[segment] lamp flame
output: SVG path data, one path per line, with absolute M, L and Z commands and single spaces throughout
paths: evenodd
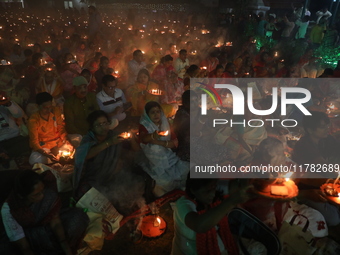
M 169 132 L 167 129 L 166 131 L 162 131 L 158 132 L 158 135 L 163 136 L 167 136 Z

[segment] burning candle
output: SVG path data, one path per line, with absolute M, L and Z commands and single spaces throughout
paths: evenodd
M 162 93 L 162 91 L 158 89 L 152 89 L 148 92 L 151 94 L 156 95 L 161 95 Z
M 128 139 L 131 138 L 131 133 L 127 132 L 123 132 L 123 133 L 118 136 L 122 138 L 124 139 Z
M 63 157 L 69 157 L 71 154 L 71 152 L 69 151 L 59 151 L 60 155 Z
M 232 42 L 228 42 L 227 41 L 226 46 L 232 46 Z
M 291 176 L 292 176 L 293 172 L 291 172 L 287 173 L 284 177 L 285 177 L 285 181 L 288 182 L 289 181 Z
M 164 131 L 159 131 L 158 134 L 160 136 L 167 136 L 169 132 L 168 130 Z
M 207 70 L 207 67 L 205 66 L 202 67 L 203 70 Z
M 72 153 L 70 151 L 66 150 L 59 150 L 59 155 L 58 153 L 59 159 L 64 160 L 68 160 L 72 158 Z
M 278 57 L 278 52 L 276 51 L 274 55 L 274 57 Z
M 251 73 L 248 72 L 246 72 L 245 75 L 247 76 Z
M 160 217 L 159 219 L 158 215 L 154 221 L 154 227 L 159 227 L 161 222 Z
M 54 69 L 50 68 L 46 68 L 46 71 L 52 71 Z
M 1 99 L 3 101 L 7 100 L 5 99 L 7 98 L 3 96 Z

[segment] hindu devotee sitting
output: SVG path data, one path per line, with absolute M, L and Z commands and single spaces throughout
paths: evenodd
M 16 103 L 12 101 L 8 98 L 1 96 L 0 105 L 0 141 L 0 162 L 5 168 L 9 166 L 9 162 L 12 157 L 17 156 L 30 151 L 28 143 L 28 137 L 20 135 L 20 129 L 16 122 L 17 119 L 22 119 L 25 114 L 23 110 Z M 14 147 L 13 144 L 21 145 Z
M 175 70 L 179 77 L 183 79 L 184 75 L 185 75 L 186 71 L 189 67 L 190 66 L 189 61 L 187 57 L 187 50 L 183 49 L 179 51 L 179 56 L 175 61 L 174 66 Z
M 76 150 L 75 159 L 75 171 L 73 179 L 73 186 L 75 191 L 75 195 L 78 200 L 83 195 L 92 187 L 94 187 L 102 193 L 108 193 L 113 187 L 111 186 L 115 168 L 116 168 L 120 155 L 121 149 L 120 145 L 122 138 L 109 129 L 110 123 L 110 117 L 104 111 L 98 110 L 91 113 L 87 118 L 89 129 L 88 133 L 84 136 L 80 145 Z
M 145 172 L 146 171 L 156 182 L 156 186 L 154 192 L 156 196 L 160 196 L 176 188 L 182 188 L 186 179 L 186 176 L 189 170 L 189 166 L 188 162 L 181 161 L 171 149 L 176 148 L 178 144 L 175 134 L 173 133 L 161 107 L 157 102 L 149 101 L 145 106 L 143 114 L 141 117 L 139 130 L 140 140 L 140 145 L 146 157 L 144 161 L 139 162 Z
M 57 72 L 51 68 L 46 68 L 46 69 L 43 76 L 41 76 L 36 87 L 36 91 L 37 93 L 46 92 L 52 95 L 53 99 L 53 104 L 62 108 L 64 103 L 64 98 L 62 93 L 63 91 L 63 82 Z
M 253 152 L 255 147 L 259 145 L 263 140 L 267 138 L 267 132 L 265 127 L 261 126 L 235 125 L 231 127 L 227 125 L 227 126 L 219 129 L 214 138 L 216 144 L 223 144 L 228 150 L 231 159 L 238 165 L 249 164 L 252 158 Z M 251 112 L 247 110 L 243 116 L 239 115 L 233 115 L 232 117 L 235 122 L 241 123 L 244 119 L 247 121 L 255 116 Z M 255 121 L 259 124 L 260 119 Z
M 232 233 L 230 232 L 227 215 L 237 204 L 245 202 L 249 199 L 249 193 L 246 191 L 252 186 L 244 184 L 236 190 L 231 190 L 229 197 L 225 199 L 217 189 L 217 180 L 213 179 L 196 179 L 188 178 L 186 185 L 186 195 L 177 200 L 174 207 L 174 224 L 175 232 L 171 254 L 176 255 L 215 254 L 239 254 L 239 248 L 233 237 Z M 259 246 L 257 252 L 247 251 L 251 254 L 267 254 L 266 249 L 262 244 L 258 243 Z
M 126 85 L 132 85 L 136 82 L 139 71 L 146 68 L 146 63 L 143 61 L 144 55 L 141 50 L 135 50 L 133 53 L 133 58 L 132 60 L 128 62 L 128 84 Z
M 66 98 L 70 96 L 74 93 L 73 80 L 75 77 L 79 76 L 81 72 L 81 68 L 77 62 L 76 61 L 74 57 L 71 53 L 66 53 L 63 59 L 62 67 L 60 74 L 63 80 L 64 80 L 63 93 L 65 97 Z
M 75 134 L 67 134 L 64 123 L 62 119 L 60 110 L 58 107 L 52 106 L 53 97 L 46 92 L 43 92 L 36 95 L 36 102 L 39 108 L 39 111 L 33 114 L 28 121 L 28 127 L 30 142 L 30 146 L 33 151 L 31 154 L 29 161 L 32 165 L 36 163 L 42 163 L 46 164 L 50 162 L 54 162 L 58 161 L 57 156 L 61 147 L 71 148 L 75 145 L 79 145 L 82 136 Z
M 132 86 L 127 89 L 127 93 L 131 101 L 132 105 L 131 116 L 141 116 L 144 111 L 144 107 L 147 102 L 152 101 L 156 102 L 161 103 L 161 97 L 166 96 L 170 91 L 165 90 L 161 90 L 159 85 L 151 80 L 150 77 L 149 71 L 145 69 L 141 69 L 138 74 L 136 83 Z M 160 104 L 163 110 L 166 117 L 172 117 L 175 113 L 175 107 L 170 104 Z
M 6 132 L 13 127 L 13 134 L 27 135 L 25 128 L 25 119 L 14 112 L 15 103 L 25 110 L 26 115 L 30 116 L 38 110 L 34 102 L 37 93 L 47 92 L 62 105 L 59 89 L 69 97 L 60 113 L 65 115 L 66 134 L 78 134 L 86 136 L 85 147 L 103 149 L 97 156 L 86 158 L 88 154 L 79 158 L 83 162 L 78 191 L 80 195 L 87 191 L 85 183 L 88 179 L 96 188 L 110 192 L 104 194 L 122 215 L 133 218 L 136 214 L 128 215 L 141 208 L 141 215 L 150 212 L 143 207 L 155 199 L 156 208 L 162 203 L 176 200 L 181 192 L 176 188 L 183 188 L 188 164 L 232 166 L 255 166 L 258 155 L 268 164 L 277 164 L 276 158 L 283 159 L 283 149 L 287 158 L 292 154 L 298 164 L 319 162 L 326 164 L 328 173 L 337 161 L 338 146 L 340 125 L 339 102 L 340 90 L 336 80 L 328 79 L 307 79 L 305 86 L 294 78 L 338 77 L 339 66 L 333 71 L 339 59 L 338 27 L 338 16 L 333 10 L 333 16 L 328 21 L 313 27 L 313 23 L 302 25 L 305 40 L 297 39 L 301 37 L 297 27 L 286 26 L 282 15 L 292 16 L 283 0 L 274 7 L 272 1 L 265 1 L 271 8 L 259 20 L 258 11 L 245 4 L 238 13 L 239 1 L 235 1 L 232 12 L 225 14 L 225 8 L 208 9 L 198 5 L 184 4 L 143 4 L 130 6 L 131 10 L 126 11 L 126 3 L 103 4 L 98 1 L 94 15 L 92 6 L 89 11 L 85 1 L 72 1 L 65 1 L 65 8 L 52 8 L 49 1 L 39 1 L 36 11 L 33 7 L 36 1 L 21 1 L 8 0 L 0 2 L 0 91 L 5 92 L 0 96 L 11 100 L 12 106 L 0 106 L 4 119 L 1 123 L 1 132 Z M 320 186 L 333 185 L 337 192 L 339 188 L 333 179 L 325 179 L 324 175 L 314 179 L 292 179 L 299 187 L 299 193 L 294 198 L 321 211 L 328 223 L 319 226 L 330 233 L 330 237 L 340 241 L 338 231 L 331 232 L 330 225 L 336 229 L 340 221 L 338 205 L 331 206 L 330 200 L 339 205 L 338 192 L 331 197 L 322 194 Z M 304 88 L 311 92 L 312 100 L 302 105 L 309 111 L 322 111 L 328 114 L 330 127 L 327 132 L 334 136 L 316 139 L 327 120 L 315 129 L 316 120 L 310 126 L 311 132 L 303 133 L 301 125 L 304 114 L 297 105 L 289 104 L 286 108 L 286 115 L 282 114 L 284 98 L 283 87 Z M 105 131 L 110 121 L 109 130 L 113 127 L 115 118 L 107 117 L 90 127 L 86 119 L 92 112 L 100 109 L 95 95 L 88 92 L 104 92 L 113 101 L 121 89 L 134 109 L 119 112 L 127 117 L 113 131 Z M 224 76 L 228 82 L 234 78 L 249 78 L 242 84 L 235 84 L 247 99 L 247 87 L 253 88 L 254 108 L 261 111 L 275 108 L 275 96 L 278 104 L 275 111 L 260 118 L 250 115 L 240 119 L 233 114 L 232 105 L 240 100 L 225 90 L 213 89 L 212 85 L 223 80 Z M 0 171 L 0 185 L 10 183 L 8 175 L 13 174 L 13 159 L 16 168 L 27 169 L 30 154 L 10 157 L 23 148 L 21 135 L 0 142 L 8 147 L 0 155 L 4 169 L 11 158 L 10 171 Z M 134 254 L 137 247 L 139 253 L 157 254 L 170 252 L 171 231 L 165 232 L 164 242 L 144 243 L 138 246 L 128 244 L 130 239 L 121 231 L 114 237 L 120 243 L 127 242 L 114 251 L 118 254 Z M 105 148 L 105 141 L 123 129 L 133 137 L 122 143 L 123 153 L 116 155 L 111 143 Z M 151 120 L 153 114 L 144 113 L 144 106 L 151 101 L 157 102 L 162 107 L 161 122 Z M 97 89 L 102 79 L 95 80 L 95 74 L 111 74 L 115 77 L 114 88 Z M 112 200 L 132 201 L 131 197 L 142 197 L 148 187 L 149 199 L 138 201 L 138 206 L 118 206 Z M 331 241 L 326 238 L 316 241 L 322 248 L 317 248 L 319 254 L 338 254 L 329 250 L 340 245 L 326 243 Z M 169 223 L 167 228 L 171 228 L 170 209 L 168 205 L 152 212 Z M 129 175 L 125 166 L 136 163 L 142 166 L 139 185 L 134 175 Z M 61 161 L 47 166 L 66 175 L 66 167 L 71 172 L 72 166 Z M 267 135 L 281 140 L 270 147 L 258 146 Z M 165 55 L 172 55 L 175 72 L 159 63 L 161 59 L 169 58 Z M 202 93 L 207 95 L 207 116 L 201 115 L 200 100 Z M 54 126 L 38 114 L 40 126 L 41 134 L 46 135 L 42 130 Z M 286 94 L 286 99 L 303 101 L 304 93 L 294 92 Z M 104 253 L 114 250 L 117 244 L 115 240 L 105 242 Z M 110 59 L 109 68 L 99 66 L 102 55 Z M 222 119 L 229 124 L 213 127 L 212 118 Z M 134 125 L 138 125 L 140 116 L 148 123 L 138 130 Z M 287 127 L 287 118 L 297 121 L 297 127 Z M 265 209 L 272 213 L 276 203 L 267 203 Z M 167 127 L 168 135 L 162 137 L 164 123 L 168 123 Z M 50 118 L 55 114 L 53 107 L 47 106 Z M 229 126 L 233 122 L 243 122 L 244 118 L 246 124 Z M 282 196 L 273 198 L 278 202 L 289 197 Z M 230 179 L 233 175 L 225 172 L 222 177 Z M 65 79 L 62 83 L 55 82 L 60 75 Z M 49 164 L 55 155 L 47 153 Z M 311 2 L 311 12 L 314 17 L 316 10 Z M 127 222 L 127 218 L 116 224 L 122 226 Z M 261 35 L 254 35 L 261 24 Z M 275 77 L 277 83 L 269 79 L 251 79 Z M 284 43 L 279 41 L 284 29 Z M 121 164 L 115 168 L 116 156 Z M 278 87 L 277 94 L 273 93 L 272 87 Z M 127 214 L 120 212 L 121 207 L 125 207 Z M 268 17 L 271 24 L 263 26 Z M 112 171 L 125 174 L 114 176 Z M 191 88 L 196 94 L 190 92 L 182 93 Z M 169 211 L 169 215 L 162 214 L 164 209 Z M 297 18 L 302 19 L 303 5 L 300 14 Z M 298 243 L 297 238 L 288 245 Z M 178 56 L 175 45 L 181 50 Z M 86 80 L 78 78 L 79 72 Z M 99 135 L 103 130 L 109 135 Z M 251 199 L 253 207 L 259 206 Z M 0 238 L 0 254 L 3 247 Z M 99 184 L 104 178 L 104 187 Z M 178 104 L 180 107 L 174 119 Z M 211 253 L 218 254 L 214 248 Z M 272 124 L 267 118 L 274 119 Z M 301 224 L 292 226 L 300 228 Z
M 311 111 L 312 116 L 305 116 L 302 123 L 306 133 L 296 144 L 294 148 L 293 160 L 299 164 L 339 164 L 340 160 L 339 152 L 340 148 L 340 144 L 333 136 L 329 135 L 329 130 L 330 120 L 326 114 L 322 112 Z M 328 203 L 323 193 L 319 189 L 320 186 L 326 182 L 326 179 L 321 175 L 317 175 L 320 177 L 316 179 L 305 178 L 301 178 L 299 184 L 301 202 L 321 212 L 325 218 L 326 221 L 329 226 L 340 226 L 340 211 L 338 207 Z M 335 173 L 333 177 L 337 177 Z
M 97 88 L 98 92 L 101 91 L 102 87 L 102 81 L 104 76 L 110 74 L 108 73 L 109 65 L 109 60 L 106 56 L 102 56 L 100 59 L 99 68 L 94 74 L 97 84 Z
M 164 87 L 164 83 L 167 78 L 168 74 L 170 74 L 171 71 L 174 71 L 174 69 L 172 65 L 173 61 L 173 59 L 170 55 L 166 55 L 160 59 L 160 64 L 155 67 L 153 71 L 151 76 L 153 80 L 154 80 L 159 84 L 160 84 L 163 89 Z
M 66 129 L 68 133 L 73 134 L 78 134 L 83 135 L 87 133 L 88 129 L 88 124 L 86 120 L 87 116 L 92 112 L 99 109 L 97 102 L 96 97 L 94 93 L 89 93 L 87 87 L 89 82 L 82 76 L 78 76 L 73 79 L 73 85 L 75 92 L 73 95 L 66 99 L 64 106 L 64 110 Z
M 1 215 L 7 237 L 8 249 L 0 251 L 4 254 L 64 254 L 71 255 L 75 254 L 80 247 L 82 239 L 85 233 L 89 220 L 86 214 L 81 209 L 75 208 L 61 209 L 62 204 L 57 192 L 57 186 L 55 177 L 49 170 L 40 175 L 32 170 L 24 170 L 17 176 L 11 193 L 1 208 Z
M 138 73 L 136 83 L 128 88 L 127 90 L 127 94 L 132 104 L 131 115 L 134 116 L 141 116 L 144 110 L 144 107 L 147 102 L 152 101 L 157 101 L 159 96 L 151 94 L 150 91 L 159 89 L 159 85 L 154 82 L 150 80 L 150 76 L 149 71 L 145 69 L 141 69 Z
M 42 67 L 42 61 L 43 55 L 40 53 L 34 53 L 32 57 L 32 65 L 31 65 L 26 69 L 25 74 L 25 78 L 27 78 L 27 84 L 28 82 L 30 92 L 29 97 L 30 100 L 34 100 L 35 92 L 35 86 L 40 76 L 40 74 Z
M 210 163 L 207 162 L 219 162 L 220 165 L 231 161 L 228 150 L 225 146 L 214 143 L 211 135 L 213 130 L 206 129 L 206 123 L 208 119 L 203 116 L 200 116 L 200 111 L 198 95 L 194 90 L 186 90 L 182 96 L 182 105 L 180 105 L 174 119 L 173 126 L 174 132 L 178 139 L 178 146 L 176 152 L 178 157 L 182 160 L 191 162 L 192 164 L 201 165 L 199 164 L 205 165 Z
M 121 89 L 117 88 L 117 82 L 115 77 L 111 75 L 105 75 L 102 79 L 102 89 L 96 96 L 98 104 L 100 109 L 107 113 L 110 118 L 110 122 L 114 122 L 116 126 L 118 125 L 117 121 L 123 121 L 126 117 L 125 108 L 124 110 L 124 105 L 126 101 L 125 95 Z

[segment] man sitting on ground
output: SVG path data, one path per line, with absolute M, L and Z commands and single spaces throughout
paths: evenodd
M 87 88 L 88 82 L 85 77 L 81 76 L 73 78 L 73 84 L 75 92 L 73 95 L 66 99 L 64 106 L 64 111 L 66 127 L 67 132 L 71 134 L 77 134 L 84 135 L 89 131 L 89 126 L 86 120 L 88 115 L 95 110 L 99 110 L 99 107 L 97 103 L 96 98 L 94 93 L 89 93 Z
M 114 76 L 110 75 L 105 75 L 102 80 L 103 88 L 97 95 L 97 101 L 100 108 L 102 110 L 108 114 L 111 120 L 113 126 L 119 125 L 117 121 L 122 121 L 126 118 L 126 114 L 124 111 L 124 105 L 126 101 L 125 95 L 121 89 L 117 88 L 117 81 Z
M 33 150 L 29 159 L 30 164 L 41 163 L 45 164 L 58 161 L 57 157 L 60 148 L 68 149 L 69 151 L 73 150 L 73 145 L 80 145 L 81 136 L 76 134 L 72 135 L 68 135 L 65 129 L 64 123 L 61 116 L 60 108 L 51 105 L 53 98 L 48 92 L 43 92 L 36 95 L 36 102 L 39 108 L 39 111 L 35 113 L 29 118 L 28 123 L 29 136 L 30 140 L 30 145 Z

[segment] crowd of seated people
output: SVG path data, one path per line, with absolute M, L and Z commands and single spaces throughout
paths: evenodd
M 291 21 L 286 17 L 282 17 L 282 24 L 287 24 L 283 38 L 276 44 L 257 49 L 254 37 L 231 37 L 216 29 L 211 31 L 216 38 L 200 31 L 185 37 L 172 37 L 170 32 L 159 33 L 154 29 L 153 36 L 139 35 L 144 28 L 136 26 L 123 32 L 116 31 L 106 37 L 92 26 L 89 38 L 80 36 L 83 31 L 74 19 L 62 35 L 56 28 L 50 33 L 43 27 L 44 35 L 32 34 L 18 43 L 10 38 L 0 38 L 0 57 L 5 61 L 0 66 L 0 164 L 7 169 L 11 160 L 25 154 L 31 167 L 36 163 L 49 164 L 58 163 L 60 149 L 75 150 L 74 159 L 73 194 L 76 201 L 93 187 L 105 194 L 115 191 L 116 171 L 130 164 L 140 168 L 153 182 L 144 184 L 146 190 L 150 189 L 154 199 L 180 189 L 186 194 L 174 204 L 175 233 L 172 254 L 201 254 L 200 250 L 209 250 L 209 254 L 239 254 L 239 250 L 224 225 L 228 211 L 240 204 L 258 217 L 262 215 L 251 205 L 258 205 L 269 210 L 275 205 L 269 200 L 253 198 L 248 192 L 258 184 L 251 177 L 239 186 L 221 187 L 230 195 L 227 199 L 216 192 L 220 181 L 209 179 L 196 179 L 188 177 L 190 165 L 208 162 L 237 166 L 269 164 L 273 165 L 292 164 L 340 164 L 339 120 L 336 112 L 340 105 L 340 91 L 336 82 L 330 78 L 339 78 L 340 62 L 334 70 L 323 65 L 315 50 L 317 45 L 304 40 L 298 56 L 287 54 L 284 48 L 289 46 Z M 75 210 L 64 214 L 59 207 L 59 201 L 49 176 L 40 176 L 31 171 L 24 171 L 17 178 L 17 184 L 0 210 L 9 242 L 14 243 L 24 254 L 52 250 L 74 255 L 88 220 L 82 213 Z M 227 90 L 213 88 L 215 83 L 233 82 L 247 94 L 247 87 L 253 87 L 255 109 L 269 109 L 272 102 L 272 85 L 252 78 L 280 78 L 278 87 L 302 87 L 311 91 L 311 99 L 303 105 L 311 112 L 312 116 L 302 116 L 299 107 L 286 107 L 289 117 L 297 120 L 301 139 L 293 145 L 287 143 L 287 138 L 292 131 L 278 123 L 260 125 L 266 118 L 279 119 L 277 110 L 269 116 L 255 116 L 246 106 L 244 115 L 233 115 L 231 93 Z M 322 175 L 316 178 L 295 177 L 299 190 L 298 201 L 320 212 L 334 235 L 340 227 L 340 208 L 328 202 L 319 187 L 327 181 Z M 251 121 L 252 125 L 221 126 L 212 130 L 210 116 L 236 122 Z M 209 98 L 208 117 L 201 114 L 200 95 L 207 91 L 219 100 Z M 60 224 L 68 219 L 67 213 L 79 214 L 79 222 Z M 44 243 L 43 235 L 47 239 L 47 234 L 39 229 L 32 239 L 34 229 L 49 225 L 48 236 L 54 236 Z M 196 241 L 196 238 L 207 238 L 214 243 L 213 247 Z M 186 28 L 178 24 L 171 27 L 176 33 L 185 32 Z M 111 31 L 110 22 L 104 21 L 102 31 Z M 295 80 L 285 81 L 281 78 L 309 78 L 299 82 Z M 288 98 L 301 99 L 299 93 L 291 93 Z M 234 78 L 249 78 L 249 83 L 235 80 Z M 266 17 L 261 16 L 257 23 L 264 25 Z M 24 44 L 34 39 L 34 48 Z M 129 140 L 122 136 L 123 132 L 129 132 Z M 127 150 L 134 156 L 130 158 L 124 154 Z M 97 10 L 91 6 L 91 15 Z M 73 232 L 64 226 L 77 229 Z M 266 34 L 261 27 L 259 33 Z M 253 23 L 252 16 L 247 22 Z M 226 39 L 235 41 L 228 44 Z M 39 211 L 42 204 L 47 206 Z M 187 23 L 192 28 L 197 26 Z

